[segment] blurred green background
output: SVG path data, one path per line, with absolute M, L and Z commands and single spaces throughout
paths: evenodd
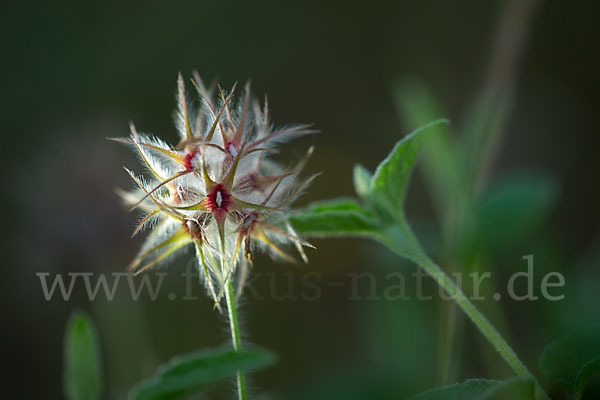
M 71 300 L 45 301 L 36 273 L 122 272 L 143 239 L 128 239 L 138 217 L 123 210 L 113 188 L 131 186 L 122 164 L 140 170 L 134 154 L 104 137 L 128 135 L 128 122 L 174 143 L 176 138 L 171 116 L 178 70 L 188 77 L 195 68 L 206 80 L 218 79 L 224 87 L 250 79 L 259 99 L 266 92 L 275 123 L 311 122 L 322 132 L 284 146 L 285 159 L 298 158 L 311 144 L 317 147 L 307 171 L 323 173 L 297 205 L 353 193 L 351 168 L 358 161 L 372 170 L 413 124 L 397 110 L 398 88 L 418 80 L 441 105 L 440 115 L 449 118 L 458 133 L 478 96 L 491 84 L 511 86 L 513 99 L 489 178 L 541 170 L 555 182 L 556 196 L 544 219 L 516 243 L 493 252 L 498 284 L 524 266 L 523 255 L 534 254 L 538 271 L 558 271 L 566 275 L 565 299 L 557 302 L 504 300 L 487 311 L 502 320 L 500 328 L 534 373 L 538 373 L 537 360 L 545 345 L 573 328 L 600 320 L 600 215 L 598 111 L 600 107 L 598 3 L 589 1 L 548 1 L 536 3 L 523 32 L 517 28 L 520 8 L 514 2 L 468 1 L 325 2 L 321 1 L 256 2 L 204 1 L 90 2 L 70 1 L 5 3 L 0 20 L 4 45 L 1 80 L 2 156 L 6 177 L 3 201 L 2 360 L 9 374 L 3 385 L 3 398 L 62 398 L 61 378 L 63 329 L 72 308 L 89 310 L 100 329 L 108 398 L 124 398 L 132 384 L 151 375 L 156 367 L 175 355 L 225 342 L 225 323 L 212 309 L 210 301 L 196 288 L 197 301 L 168 300 L 166 292 L 184 293 L 181 274 L 191 256 L 183 256 L 170 266 L 159 301 L 132 301 L 126 285 L 121 284 L 114 301 L 86 300 L 84 284 L 76 284 Z M 348 274 L 371 270 L 384 290 L 386 275 L 393 271 L 413 272 L 415 268 L 377 245 L 362 240 L 313 240 L 318 249 L 309 251 L 310 263 L 300 268 L 259 257 L 255 272 L 275 272 L 276 288 L 303 291 L 302 277 L 320 272 L 322 295 L 315 301 L 247 299 L 242 308 L 247 341 L 272 349 L 280 356 L 279 364 L 252 377 L 254 392 L 267 398 L 339 399 L 402 398 L 438 385 L 438 347 L 446 330 L 440 326 L 440 301 L 349 300 L 350 288 L 328 286 L 328 282 L 348 282 Z M 459 335 L 454 379 L 474 377 L 505 378 L 512 374 L 468 322 Z M 416 174 L 408 200 L 408 216 L 424 239 L 435 251 L 438 222 L 420 174 Z M 506 40 L 518 49 L 509 80 L 492 81 L 508 55 L 497 44 Z M 266 293 L 273 284 L 265 277 L 255 281 L 256 291 Z M 233 389 L 217 388 L 206 398 L 221 398 Z M 428 281 L 425 290 L 438 290 Z M 504 13 L 512 6 L 518 14 Z

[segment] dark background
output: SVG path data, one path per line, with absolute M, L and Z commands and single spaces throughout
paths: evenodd
M 114 301 L 87 301 L 83 284 L 76 284 L 71 300 L 44 301 L 37 273 L 122 272 L 143 239 L 128 239 L 138 217 L 123 210 L 113 188 L 131 185 L 122 165 L 140 170 L 133 154 L 104 137 L 128 135 L 128 121 L 173 143 L 176 139 L 171 116 L 178 70 L 188 77 L 195 68 L 207 80 L 217 79 L 224 87 L 251 79 L 256 95 L 267 94 L 275 123 L 309 122 L 322 132 L 284 146 L 286 157 L 297 158 L 313 143 L 317 149 L 307 171 L 323 173 L 297 205 L 353 193 L 351 168 L 358 161 L 372 170 L 407 130 L 394 105 L 394 84 L 408 78 L 420 79 L 444 106 L 444 115 L 459 126 L 469 104 L 486 83 L 504 1 L 268 2 L 191 1 L 103 2 L 24 2 L 5 4 L 0 19 L 3 40 L 1 86 L 2 156 L 4 175 L 2 257 L 2 360 L 4 368 L 3 398 L 62 398 L 61 378 L 63 327 L 71 311 L 78 307 L 88 311 L 100 327 L 109 398 L 123 398 L 134 382 L 152 375 L 155 367 L 175 355 L 224 343 L 225 324 L 196 286 L 197 301 L 180 301 L 184 284 L 179 276 L 191 256 L 181 257 L 166 270 L 170 273 L 158 301 L 132 301 L 126 286 L 121 285 Z M 536 11 L 515 77 L 515 103 L 492 174 L 533 168 L 553 175 L 560 187 L 557 201 L 544 223 L 517 246 L 504 252 L 498 266 L 503 274 L 525 268 L 521 256 L 534 253 L 541 269 L 560 271 L 566 276 L 565 300 L 558 302 L 502 302 L 507 323 L 503 331 L 525 361 L 538 374 L 536 360 L 545 345 L 574 326 L 598 321 L 600 242 L 598 232 L 600 217 L 598 110 L 600 106 L 598 3 L 589 1 L 544 1 Z M 415 270 L 381 247 L 363 240 L 314 240 L 318 250 L 309 250 L 310 264 L 300 268 L 259 257 L 255 272 L 276 272 L 274 285 L 266 277 L 256 280 L 257 292 L 267 293 L 265 300 L 247 299 L 243 307 L 247 340 L 274 350 L 281 357 L 277 365 L 253 376 L 256 393 L 283 398 L 402 398 L 436 385 L 436 347 L 443 330 L 437 325 L 438 302 L 366 300 L 349 301 L 350 287 L 328 287 L 327 282 L 348 282 L 347 273 L 372 271 L 385 286 L 385 276 L 403 262 L 406 275 Z M 491 352 L 468 323 L 457 378 L 512 376 L 500 358 Z M 303 275 L 320 272 L 323 295 L 315 301 L 275 300 L 268 295 L 269 286 L 285 291 L 288 277 L 294 290 L 301 291 Z M 429 198 L 417 173 L 409 199 L 409 220 L 434 221 Z M 166 299 L 169 291 L 179 294 L 176 301 Z

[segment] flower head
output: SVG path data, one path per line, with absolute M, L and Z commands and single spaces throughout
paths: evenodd
M 138 188 L 133 191 L 118 191 L 131 209 L 141 209 L 144 214 L 133 235 L 146 228 L 152 229 L 139 253 L 130 264 L 130 269 L 140 273 L 164 262 L 186 246 L 194 246 L 200 270 L 210 294 L 218 304 L 225 283 L 237 276 L 239 294 L 247 276 L 248 265 L 252 263 L 252 253 L 257 248 L 266 249 L 276 256 L 289 260 L 295 260 L 284 249 L 285 245 L 293 244 L 306 262 L 303 246 L 311 246 L 298 237 L 286 219 L 292 203 L 304 190 L 316 175 L 299 182 L 298 177 L 312 151 L 308 151 L 306 157 L 294 166 L 285 169 L 269 158 L 279 143 L 289 137 L 316 132 L 303 125 L 274 129 L 269 119 L 267 99 L 262 107 L 251 96 L 249 83 L 245 88 L 243 96 L 236 106 L 233 98 L 235 87 L 227 94 L 220 88 L 207 89 L 196 73 L 193 82 L 199 97 L 199 107 L 194 107 L 186 92 L 183 79 L 179 74 L 175 120 L 180 140 L 174 148 L 158 138 L 138 133 L 132 124 L 131 135 L 128 139 L 112 138 L 134 147 L 147 171 L 147 176 L 138 176 L 126 168 Z

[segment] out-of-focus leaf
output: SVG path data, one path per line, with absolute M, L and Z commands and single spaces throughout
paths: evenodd
M 297 214 L 289 216 L 288 220 L 297 232 L 303 236 L 322 237 L 348 236 L 371 237 L 379 236 L 381 225 L 374 214 L 365 209 L 354 200 L 350 199 L 342 198 L 329 201 L 314 203 Z
M 600 373 L 600 325 L 596 325 L 593 329 L 570 336 L 557 341 L 547 346 L 541 355 L 539 363 L 544 377 L 548 380 L 563 387 L 571 399 L 580 399 L 582 395 L 587 381 L 594 376 Z
M 159 368 L 156 375 L 153 379 L 143 382 L 134 387 L 128 397 L 132 400 L 159 400 L 176 399 L 203 390 L 210 384 L 228 379 L 236 376 L 237 372 L 247 372 L 268 366 L 276 362 L 276 356 L 269 350 L 258 348 L 247 348 L 237 351 L 230 348 L 223 348 L 202 351 L 175 358 Z
M 522 240 L 524 236 L 533 231 L 548 213 L 556 199 L 557 191 L 557 185 L 551 177 L 543 174 L 521 173 L 494 182 L 490 187 L 479 199 L 475 207 L 473 220 L 474 228 L 471 237 L 489 249 L 495 249 L 507 247 Z
M 430 390 L 414 397 L 410 400 L 503 400 L 507 399 L 516 400 L 531 400 L 535 399 L 533 382 L 519 379 L 512 379 L 505 381 L 499 381 L 483 379 L 472 379 L 464 382 Z
M 405 195 L 409 179 L 416 160 L 428 136 L 438 127 L 449 122 L 444 119 L 439 119 L 423 126 L 417 129 L 398 142 L 388 156 L 380 163 L 372 177 L 369 192 L 370 196 L 379 208 L 383 208 L 390 216 L 394 217 L 398 220 L 404 220 L 404 213 L 403 208 Z
M 103 392 L 102 365 L 97 331 L 93 321 L 87 314 L 81 311 L 74 311 L 70 317 L 66 327 L 64 346 L 64 369 L 63 373 L 65 397 L 70 400 L 86 400 L 99 399 Z
M 436 134 L 431 136 L 423 153 L 423 167 L 424 177 L 435 206 L 441 217 L 448 218 L 456 212 L 456 203 L 466 194 L 465 181 L 465 166 L 460 154 L 452 129 L 449 125 L 440 125 Z M 420 83 L 420 82 L 412 80 L 398 85 L 394 91 L 394 97 L 396 101 L 399 116 L 404 128 L 411 131 L 422 125 L 441 117 L 445 114 L 433 95 Z
M 355 190 L 359 197 L 365 201 L 369 200 L 368 199 L 372 176 L 370 172 L 366 168 L 359 164 L 354 166 L 353 175 L 353 181 Z
M 476 188 L 481 187 L 487 177 L 492 162 L 500 144 L 502 132 L 507 119 L 510 114 L 512 98 L 512 92 L 506 88 L 500 89 L 489 89 L 473 100 L 465 119 L 463 131 L 464 144 L 461 148 L 470 176 L 469 181 L 475 182 Z
M 372 367 L 365 371 L 364 364 L 345 361 L 333 364 L 329 363 L 325 365 L 315 365 L 309 376 L 296 383 L 292 389 L 287 391 L 280 399 L 291 400 L 366 400 L 370 399 L 385 400 L 405 399 L 398 391 L 402 389 L 397 383 L 397 375 L 392 379 L 388 379 L 385 372 Z M 276 396 L 268 399 L 275 400 Z

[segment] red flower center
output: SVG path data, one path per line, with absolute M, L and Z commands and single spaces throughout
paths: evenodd
M 221 184 L 217 184 L 206 197 L 207 197 L 207 203 L 210 211 L 216 214 L 222 215 L 228 213 L 228 208 L 231 203 L 231 196 L 224 186 Z
M 183 166 L 186 171 L 192 170 L 193 166 L 193 160 L 196 155 L 198 151 L 198 148 L 195 148 L 190 151 L 186 153 L 183 162 Z

